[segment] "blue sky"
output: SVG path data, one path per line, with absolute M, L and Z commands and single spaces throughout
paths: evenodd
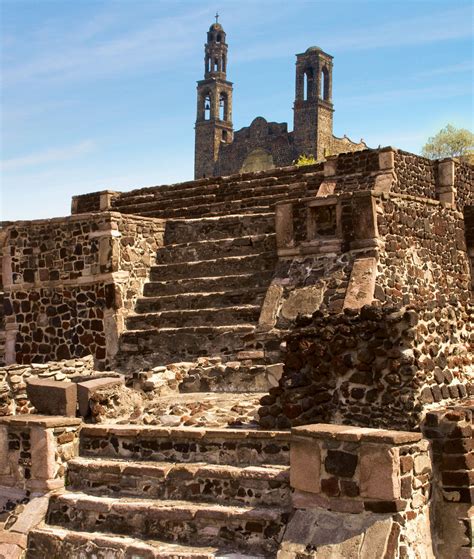
M 69 214 L 71 195 L 104 189 L 129 190 L 137 187 L 189 180 L 193 175 L 194 131 L 197 80 L 203 77 L 203 44 L 217 8 L 229 43 L 228 79 L 234 82 L 233 118 L 235 130 L 247 125 L 258 115 L 292 125 L 295 55 L 315 43 L 334 56 L 333 99 L 335 106 L 334 133 L 339 136 L 345 134 L 355 140 L 364 139 L 369 146 L 390 145 L 418 153 L 426 139 L 448 123 L 473 129 L 473 10 L 471 2 L 452 0 L 353 1 L 249 0 L 208 2 L 204 1 L 78 0 L 0 0 L 2 13 L 1 182 L 2 191 L 0 220 L 31 219 Z

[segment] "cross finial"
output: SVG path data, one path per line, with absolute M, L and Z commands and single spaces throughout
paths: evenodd
M 216 12 L 215 18 L 216 20 L 216 25 L 218 22 L 219 15 L 217 11 Z

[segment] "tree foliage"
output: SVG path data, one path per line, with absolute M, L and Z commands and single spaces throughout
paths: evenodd
M 317 162 L 315 158 L 311 155 L 301 154 L 298 158 L 294 163 L 297 167 L 299 167 L 316 164 Z
M 449 123 L 445 128 L 441 129 L 435 136 L 428 138 L 427 143 L 423 146 L 422 151 L 423 156 L 432 159 L 439 159 L 447 157 L 456 157 L 474 164 L 474 134 L 466 129 L 460 129 L 456 128 Z

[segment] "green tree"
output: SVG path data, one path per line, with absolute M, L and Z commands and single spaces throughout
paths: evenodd
M 298 157 L 299 158 L 292 163 L 298 167 L 299 167 L 316 164 L 317 162 L 313 155 L 310 155 L 302 154 Z
M 457 157 L 472 164 L 474 163 L 474 134 L 468 130 L 463 128 L 459 129 L 449 123 L 445 128 L 441 129 L 435 136 L 428 138 L 427 143 L 423 146 L 422 151 L 423 156 L 432 159 L 439 159 L 447 157 Z

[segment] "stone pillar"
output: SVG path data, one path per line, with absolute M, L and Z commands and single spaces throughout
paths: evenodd
M 456 191 L 454 182 L 455 174 L 455 160 L 448 158 L 450 159 L 445 159 L 438 162 L 438 179 L 436 187 L 438 199 L 441 202 L 454 205 L 456 201 Z
M 290 463 L 290 484 L 294 490 L 293 502 L 296 512 L 286 531 L 277 559 L 297 559 L 309 545 L 316 547 L 321 556 L 356 557 L 407 557 L 408 550 L 415 555 L 434 559 L 429 521 L 429 506 L 431 467 L 428 442 L 418 433 L 405 432 L 322 424 L 292 428 Z M 351 554 L 355 548 L 359 549 L 358 555 Z M 302 526 L 313 527 L 302 530 Z
M 67 461 L 78 454 L 79 441 L 78 437 L 82 419 L 54 416 L 28 415 L 12 416 L 0 418 L 0 486 L 12 487 L 33 492 L 44 492 L 64 487 L 65 465 Z
M 433 487 L 435 531 L 437 535 L 437 559 L 471 559 L 474 548 L 474 529 L 472 515 L 474 500 L 474 475 L 473 416 L 474 406 L 472 402 L 463 405 L 427 412 L 422 428 L 425 436 L 431 440 L 433 449 L 434 479 Z

